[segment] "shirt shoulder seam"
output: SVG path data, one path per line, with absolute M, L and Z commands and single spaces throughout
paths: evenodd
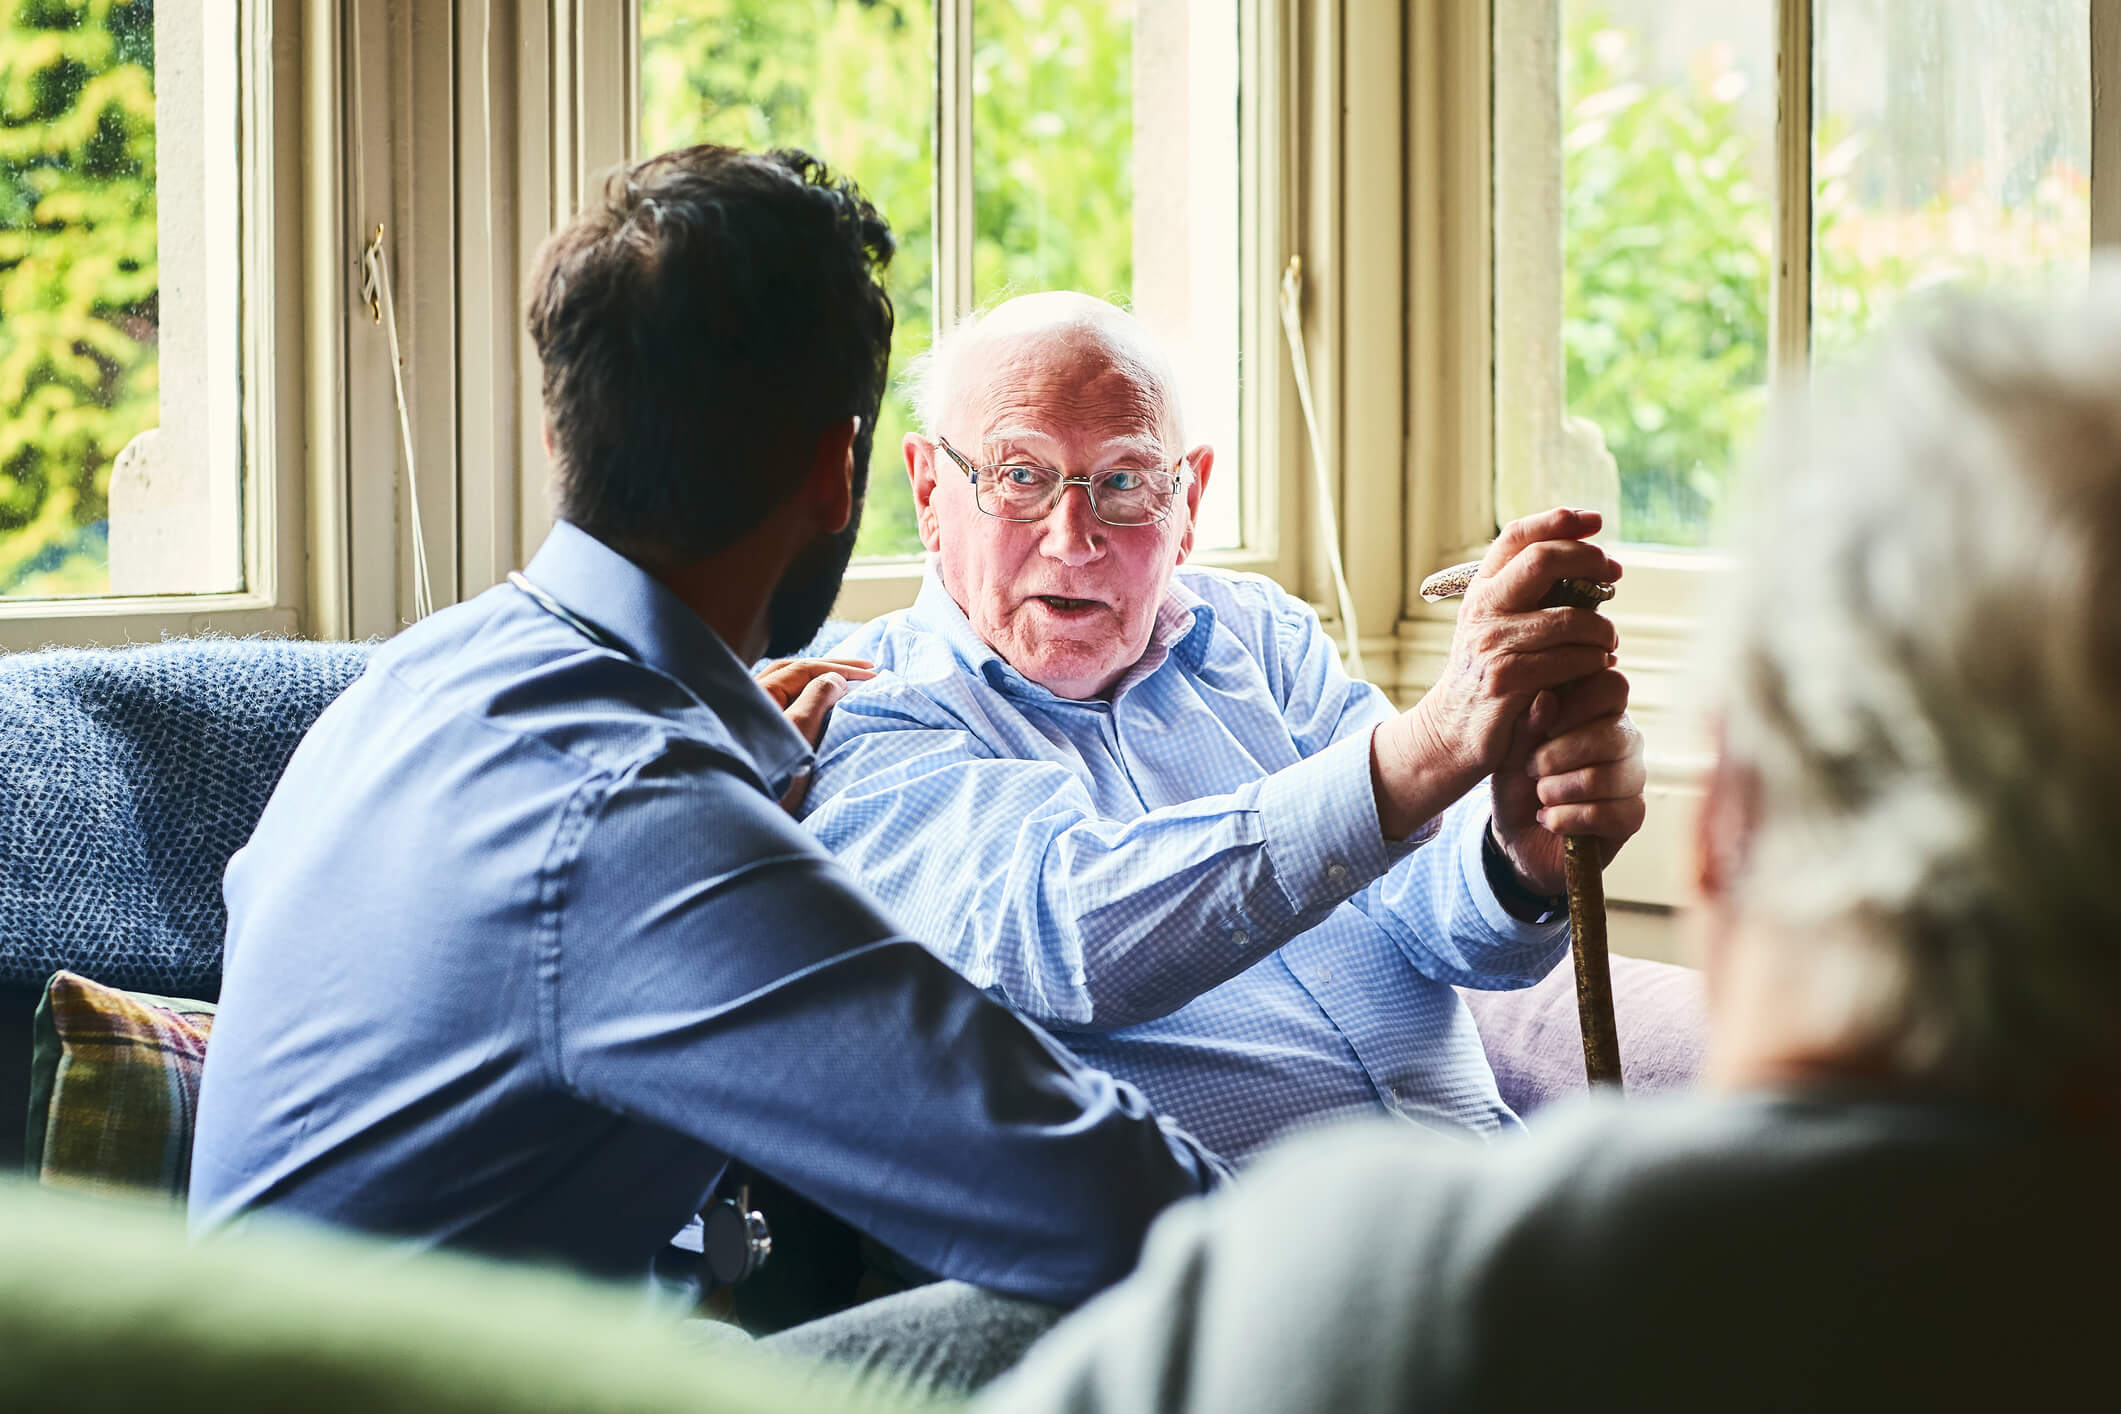
M 620 780 L 632 775 L 632 770 L 622 773 L 595 771 L 577 784 L 562 809 L 538 873 L 538 973 L 540 1048 L 551 1082 L 568 1093 L 577 1093 L 568 1072 L 561 1037 L 564 1020 L 560 1008 L 560 990 L 563 979 L 565 915 L 568 901 L 568 878 L 578 860 L 591 821 Z

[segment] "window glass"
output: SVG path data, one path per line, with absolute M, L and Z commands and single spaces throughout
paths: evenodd
M 158 423 L 160 316 L 158 252 L 154 11 L 148 0 L 105 5 L 50 3 L 0 7 L 0 597 L 41 598 L 106 594 L 111 590 L 111 471 L 119 451 Z
M 1189 440 L 1212 442 L 1218 453 L 1199 540 L 1204 548 L 1239 545 L 1237 0 L 974 0 L 973 9 L 974 299 L 982 305 L 1017 293 L 1072 287 L 1132 305 L 1171 353 L 1180 373 Z M 888 281 L 898 310 L 893 380 L 934 334 L 937 20 L 929 0 L 641 0 L 642 145 L 649 152 L 696 141 L 803 146 L 855 178 L 890 220 L 901 244 Z M 898 445 L 913 422 L 905 396 L 895 386 L 882 410 L 859 554 L 909 554 L 921 549 Z
M 864 555 L 911 554 L 921 550 L 900 446 L 913 418 L 895 379 L 908 359 L 929 345 L 933 329 L 933 255 L 935 16 L 929 0 L 643 0 L 641 7 L 642 150 L 652 153 L 701 141 L 748 147 L 802 146 L 857 182 L 890 222 L 899 245 L 886 281 L 897 312 L 892 354 L 893 384 L 883 401 L 872 456 L 869 494 L 857 548 Z
M 1241 543 L 1238 441 L 1238 16 L 1234 0 L 975 0 L 973 7 L 973 150 L 976 244 L 973 264 L 976 301 L 983 306 L 1010 295 L 1073 288 L 1132 307 L 1173 358 L 1189 442 L 1212 444 L 1218 461 L 1201 513 L 1200 546 L 1231 547 Z
M 1621 539 L 1687 547 L 1707 542 L 1736 456 L 1762 411 L 1768 369 L 1775 57 L 1771 0 L 1732 0 L 1710 7 L 1687 0 L 1568 1 L 1564 13 L 1562 84 L 1565 432 L 1562 456 L 1612 461 L 1619 491 Z
M 1943 6 L 1924 0 L 1820 0 L 1815 15 L 1813 346 L 1815 360 L 1845 354 L 1909 292 L 1944 283 L 2029 284 L 2084 270 L 2090 247 L 2090 77 L 2088 0 L 1966 0 Z

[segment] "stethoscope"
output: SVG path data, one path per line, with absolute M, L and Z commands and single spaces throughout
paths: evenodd
M 553 596 L 519 571 L 511 570 L 507 576 L 508 582 L 526 595 L 548 612 L 598 645 L 630 659 L 635 656 L 628 646 L 613 635 L 571 611 Z

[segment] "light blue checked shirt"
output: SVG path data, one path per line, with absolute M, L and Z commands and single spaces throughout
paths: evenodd
M 1368 766 L 1371 731 L 1394 714 L 1380 690 L 1348 679 L 1311 609 L 1262 577 L 1186 566 L 1175 576 L 1144 656 L 1104 702 L 1062 699 L 1024 678 L 982 641 L 932 571 L 914 607 L 869 624 L 838 651 L 873 659 L 883 672 L 840 701 L 822 745 L 806 822 L 908 930 L 998 999 L 1054 1030 L 1087 1061 L 1133 1080 L 1156 1104 L 1221 1153 L 1240 1159 L 1294 1126 L 1379 1107 L 1429 1127 L 1488 1135 L 1519 1125 L 1498 1092 L 1472 1019 L 1451 984 L 1496 989 L 1528 985 L 1546 974 L 1567 947 L 1567 923 L 1522 924 L 1502 909 L 1484 875 L 1487 791 L 1475 790 L 1403 845 L 1385 841 Z

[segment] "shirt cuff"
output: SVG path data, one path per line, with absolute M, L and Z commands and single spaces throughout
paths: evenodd
M 1351 734 L 1304 761 L 1275 773 L 1262 781 L 1259 802 L 1266 852 L 1277 883 L 1292 909 L 1300 914 L 1335 907 L 1388 871 L 1396 861 L 1435 835 L 1441 821 L 1428 821 L 1406 841 L 1387 843 L 1378 817 L 1370 764 L 1371 731 Z
M 1491 931 L 1503 937 L 1525 939 L 1549 937 L 1558 929 L 1567 929 L 1568 915 L 1565 907 L 1545 922 L 1527 922 L 1512 915 L 1502 905 L 1488 879 L 1484 856 L 1486 840 L 1490 826 L 1491 811 L 1483 809 L 1468 809 L 1463 815 L 1456 844 L 1465 888 Z

